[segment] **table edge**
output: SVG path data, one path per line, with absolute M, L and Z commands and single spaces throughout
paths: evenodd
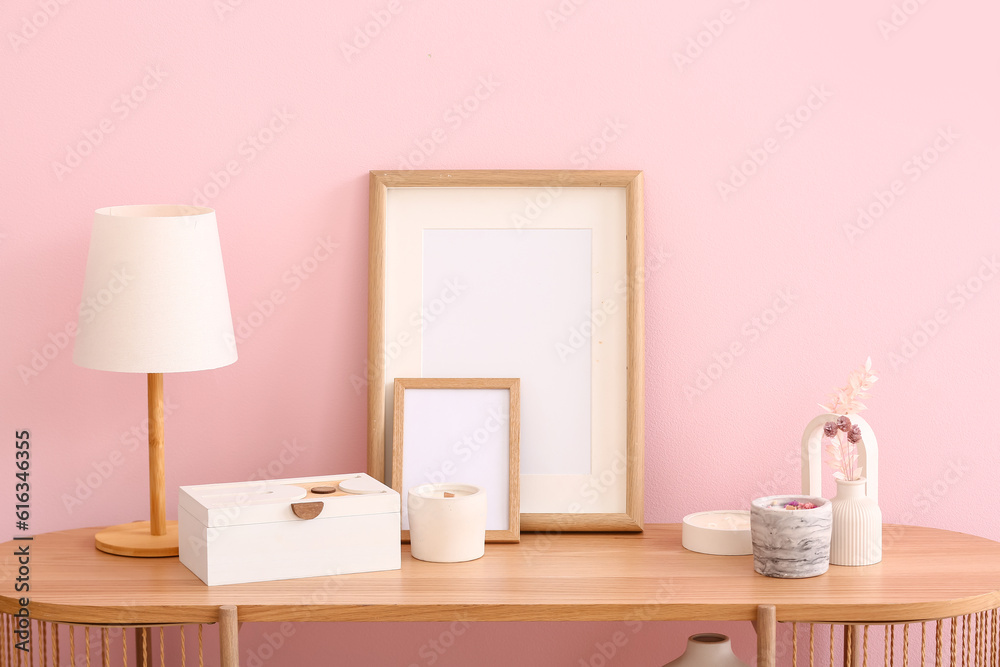
M 867 604 L 863 602 L 820 604 L 779 602 L 768 598 L 735 604 L 720 602 L 670 604 L 608 603 L 587 604 L 573 603 L 547 604 L 543 603 L 316 605 L 285 605 L 249 604 L 237 605 L 239 620 L 249 622 L 440 622 L 639 621 L 702 620 L 733 621 L 757 619 L 757 605 L 775 605 L 779 622 L 851 623 L 881 624 L 943 619 L 1000 608 L 1000 591 L 994 590 L 976 595 L 946 600 Z M 89 624 L 128 625 L 183 623 L 213 623 L 218 620 L 221 603 L 203 604 L 121 606 L 30 602 L 29 609 L 30 618 L 46 621 Z M 19 598 L 0 594 L 0 613 L 15 614 L 20 608 Z
M 757 618 L 757 604 L 706 603 L 651 606 L 647 604 L 593 604 L 375 605 L 237 605 L 239 620 L 246 622 L 523 622 L 568 621 L 751 621 Z M 1000 591 L 942 602 L 891 604 L 851 604 L 837 605 L 775 604 L 778 622 L 798 622 L 852 624 L 877 624 L 930 621 L 982 612 L 1000 607 Z M 176 623 L 217 623 L 220 605 L 117 607 L 32 603 L 29 608 L 31 618 L 50 622 L 104 625 L 152 625 Z M 17 601 L 4 597 L 0 601 L 0 612 L 13 615 L 19 608 Z M 758 604 L 773 604 L 765 599 Z

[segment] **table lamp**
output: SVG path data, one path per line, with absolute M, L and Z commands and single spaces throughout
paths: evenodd
M 109 527 L 96 534 L 96 547 L 102 551 L 123 556 L 158 557 L 178 555 L 177 521 L 166 521 L 163 409 L 163 373 L 205 370 L 228 365 L 238 360 L 215 212 L 209 208 L 179 205 L 143 205 L 100 208 L 95 212 L 73 358 L 78 366 L 100 370 L 148 374 L 150 520 Z

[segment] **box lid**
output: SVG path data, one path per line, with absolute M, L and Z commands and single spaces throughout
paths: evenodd
M 364 473 L 347 474 L 202 485 L 182 486 L 179 492 L 179 506 L 205 526 L 218 527 L 390 513 L 400 513 L 400 497 L 398 493 Z

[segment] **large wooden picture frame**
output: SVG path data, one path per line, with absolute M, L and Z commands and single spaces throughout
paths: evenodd
M 393 384 L 397 377 L 519 377 L 521 397 L 520 479 L 521 531 L 641 531 L 643 522 L 644 348 L 642 172 L 634 171 L 375 171 L 370 174 L 368 397 L 368 471 L 375 479 L 389 480 L 392 463 Z
M 390 486 L 401 495 L 403 510 L 402 542 L 410 541 L 405 512 L 409 487 L 430 483 L 458 483 L 471 484 L 486 490 L 488 510 L 486 541 L 498 543 L 520 542 L 519 450 L 520 410 L 519 378 L 396 378 L 394 385 L 393 454 Z

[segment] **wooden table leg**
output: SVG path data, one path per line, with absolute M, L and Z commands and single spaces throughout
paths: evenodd
M 757 633 L 757 667 L 776 667 L 776 636 L 777 632 L 776 609 L 774 605 L 759 605 L 757 609 L 757 620 L 754 625 Z
M 221 653 L 221 667 L 239 667 L 238 631 L 239 627 L 236 607 L 232 605 L 220 606 L 219 615 L 220 649 Z
M 844 640 L 843 661 L 844 667 L 861 667 L 862 663 L 863 643 L 862 645 L 863 635 L 862 636 L 863 626 L 844 625 Z M 850 660 L 847 659 L 850 655 Z

